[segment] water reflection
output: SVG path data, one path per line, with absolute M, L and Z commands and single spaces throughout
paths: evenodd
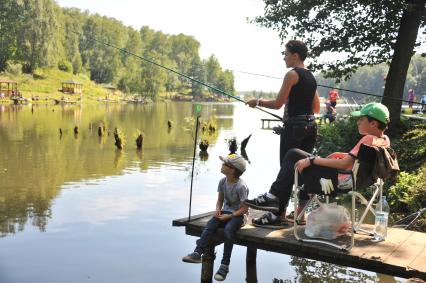
M 108 176 L 121 175 L 126 167 L 137 165 L 142 171 L 169 163 L 177 164 L 188 161 L 194 138 L 182 131 L 184 118 L 194 113 L 192 103 L 162 103 L 150 105 L 129 105 L 73 106 L 65 105 L 51 106 L 43 105 L 39 106 L 1 105 L 0 118 L 0 175 L 1 180 L 0 191 L 0 236 L 23 231 L 27 222 L 44 232 L 51 213 L 50 209 L 52 202 L 58 195 L 63 184 L 77 182 L 88 179 L 98 179 Z M 109 135 L 98 136 L 89 125 L 98 125 L 103 123 L 109 126 L 108 130 L 118 127 L 124 132 L 127 140 L 127 147 L 123 150 L 115 150 L 113 138 Z M 232 105 L 221 107 L 219 111 L 213 111 L 215 106 L 205 105 L 202 113 L 206 117 L 215 113 L 232 116 L 233 112 Z M 137 150 L 133 138 L 137 130 L 142 130 L 145 134 L 143 151 Z M 225 124 L 219 121 L 219 128 L 232 127 L 232 120 L 226 120 Z M 174 127 L 168 130 L 167 123 L 170 120 L 174 121 Z M 217 135 L 211 139 L 213 143 L 217 139 Z
M 404 282 L 402 281 L 397 281 L 394 277 L 375 273 L 362 271 L 346 267 L 328 263 L 291 256 L 290 264 L 294 267 L 296 274 L 292 281 L 279 280 L 273 281 L 277 283 L 282 282 L 293 282 L 298 283 L 307 282 L 320 283 L 324 282 L 324 278 L 327 278 L 327 282 L 350 283 L 356 282 L 363 283 L 374 283 L 376 282 L 385 283 Z

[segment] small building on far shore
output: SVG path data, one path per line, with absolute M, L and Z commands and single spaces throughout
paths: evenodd
M 115 95 L 117 90 L 117 88 L 111 84 L 102 84 L 102 87 L 108 90 L 108 95 Z
M 14 94 L 18 94 L 18 89 L 17 85 L 18 85 L 16 81 L 8 80 L 4 79 L 0 79 L 0 98 L 12 97 Z
M 82 94 L 83 90 L 83 85 L 77 81 L 73 80 L 62 81 L 62 91 L 63 93 L 74 94 Z

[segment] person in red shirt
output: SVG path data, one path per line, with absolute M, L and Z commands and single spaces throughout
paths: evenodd
M 337 99 L 339 99 L 340 98 L 338 93 L 336 89 L 332 89 L 328 94 L 328 99 L 330 103 L 330 105 L 334 108 L 335 108 L 337 103 Z

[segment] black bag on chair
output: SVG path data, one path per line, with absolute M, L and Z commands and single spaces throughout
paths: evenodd
M 362 174 L 361 180 L 368 180 L 372 182 L 376 182 L 377 178 L 386 179 L 390 178 L 392 179 L 396 178 L 397 175 L 400 170 L 399 167 L 396 152 L 391 148 L 369 146 L 362 144 L 360 148 L 358 158 L 361 164 L 365 164 L 368 166 L 362 166 L 363 171 L 358 172 L 359 175 Z

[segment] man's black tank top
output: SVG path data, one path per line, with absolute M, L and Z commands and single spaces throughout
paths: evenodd
M 298 115 L 313 114 L 312 106 L 315 93 L 316 93 L 317 85 L 316 80 L 310 70 L 298 67 L 295 67 L 293 70 L 298 74 L 299 78 L 298 82 L 293 86 L 290 92 L 289 96 L 288 105 L 288 117 L 293 117 Z

